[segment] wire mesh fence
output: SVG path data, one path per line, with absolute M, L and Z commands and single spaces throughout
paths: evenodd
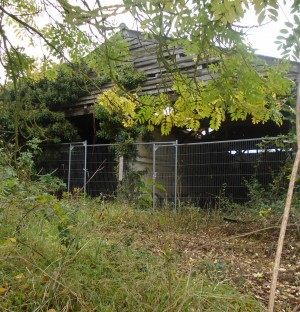
M 114 145 L 105 144 L 101 145 L 87 145 L 87 178 L 86 191 L 88 195 L 95 196 L 101 196 L 114 195 L 117 187 L 117 171 L 118 163 L 113 147 Z
M 219 197 L 222 195 L 235 201 L 240 202 L 247 200 L 248 191 L 245 184 L 255 178 L 261 185 L 265 186 L 272 182 L 275 175 L 279 173 L 280 169 L 285 163 L 291 152 L 291 148 L 278 148 L 276 141 L 265 142 L 261 139 L 252 139 L 250 140 L 242 140 L 213 142 L 197 144 L 183 145 L 178 145 L 178 197 L 181 201 L 198 203 L 202 205 Z
M 175 208 L 181 203 L 187 202 L 202 206 L 217 199 L 222 195 L 237 202 L 242 202 L 248 200 L 248 191 L 246 185 L 251 179 L 256 179 L 261 185 L 266 186 L 272 182 L 286 163 L 287 159 L 291 159 L 293 151 L 291 144 L 279 144 L 277 139 L 264 140 L 260 139 L 194 143 L 190 144 L 179 144 L 175 142 L 165 142 L 137 143 L 135 147 L 137 151 L 137 156 L 135 160 L 128 161 L 125 157 L 117 157 L 115 150 L 116 144 L 88 145 L 84 142 L 66 144 L 57 146 L 53 152 L 47 151 L 49 159 L 45 165 L 48 172 L 55 170 L 56 174 L 65 181 L 70 192 L 77 188 L 92 196 L 99 196 L 116 195 L 119 183 L 125 184 L 130 172 L 134 172 L 149 185 L 147 190 L 151 189 L 153 202 L 153 207 L 163 203 L 173 204 Z

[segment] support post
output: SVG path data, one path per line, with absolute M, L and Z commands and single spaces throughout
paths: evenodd
M 123 181 L 124 169 L 124 158 L 125 157 L 121 156 L 119 158 L 119 182 Z
M 175 188 L 174 192 L 175 196 L 174 203 L 174 207 L 175 213 L 177 210 L 177 190 L 178 180 L 177 182 L 178 176 L 178 165 L 177 167 L 178 161 L 178 140 L 176 140 L 175 143 L 175 174 L 174 172 L 175 176 L 174 187 Z
M 72 157 L 72 153 L 73 147 L 71 143 L 69 145 L 69 156 L 68 171 L 68 183 L 67 181 L 68 189 L 67 187 L 68 193 L 70 193 L 70 188 L 71 172 L 71 167 Z
M 84 197 L 86 196 L 86 192 L 87 176 L 87 143 L 86 139 L 83 143 L 84 147 L 84 170 L 83 168 L 84 172 L 84 188 L 83 186 L 84 193 Z
M 156 145 L 157 144 L 153 143 L 153 166 L 152 168 L 153 172 L 152 181 L 153 179 L 152 188 L 152 201 L 153 201 L 152 206 L 153 212 L 155 209 L 155 203 L 156 199 L 155 197 L 155 193 L 156 189 L 155 191 L 156 175 Z

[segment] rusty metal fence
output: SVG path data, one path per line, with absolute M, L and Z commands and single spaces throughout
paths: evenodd
M 248 199 L 247 189 L 245 183 L 255 178 L 261 185 L 266 186 L 271 183 L 288 159 L 292 158 L 293 150 L 291 144 L 279 144 L 277 139 L 252 139 L 248 140 L 242 140 L 180 144 L 176 141 L 172 142 L 166 142 L 136 143 L 137 156 L 134 161 L 129 161 L 124 157 L 117 157 L 115 151 L 115 144 L 88 145 L 84 142 L 73 143 L 56 146 L 50 157 L 44 156 L 48 159 L 44 167 L 48 172 L 54 169 L 56 174 L 65 181 L 69 192 L 77 187 L 90 196 L 115 196 L 120 183 L 126 183 L 126 177 L 129 176 L 129 171 L 136 172 L 151 189 L 154 207 L 163 202 L 167 202 L 176 208 L 179 204 L 187 202 L 202 206 L 218 198 L 220 194 L 238 202 L 242 202 Z

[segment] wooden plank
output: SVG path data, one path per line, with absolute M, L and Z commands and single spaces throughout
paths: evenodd
M 171 56 L 175 57 L 176 62 L 170 61 L 170 68 L 166 68 L 162 62 L 163 61 L 157 59 L 157 55 L 158 41 L 150 39 L 145 39 L 142 33 L 136 31 L 124 30 L 123 34 L 129 45 L 129 52 L 135 68 L 141 72 L 148 76 L 148 80 L 141 84 L 141 94 L 145 93 L 154 95 L 160 92 L 165 92 L 169 94 L 173 93 L 172 87 L 173 83 L 173 78 L 172 70 L 179 69 L 184 74 L 188 75 L 188 77 L 197 79 L 205 82 L 211 80 L 212 76 L 208 73 L 208 64 L 218 61 L 216 58 L 212 58 L 207 61 L 202 61 L 197 64 L 199 68 L 195 68 L 196 65 L 194 61 L 193 57 L 185 55 L 183 48 L 170 48 L 170 52 L 164 49 L 162 55 L 167 58 Z M 68 108 L 65 112 L 66 116 L 74 116 L 92 113 L 92 106 L 96 103 L 98 98 L 101 93 L 109 89 L 114 85 L 113 82 L 109 82 L 97 90 L 93 90 L 88 96 L 84 96 L 76 102 L 61 108 L 63 109 Z M 300 70 L 300 63 L 292 62 L 292 67 L 288 77 L 295 80 Z M 272 64 L 275 58 L 261 56 L 262 59 L 268 63 Z

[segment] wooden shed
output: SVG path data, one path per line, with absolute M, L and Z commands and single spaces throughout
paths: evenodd
M 254 152 L 258 141 L 249 141 L 243 139 L 261 138 L 266 135 L 273 136 L 286 133 L 290 129 L 287 122 L 281 128 L 271 121 L 263 125 L 253 125 L 250 119 L 245 121 L 226 121 L 218 131 L 210 132 L 205 129 L 201 129 L 196 133 L 183 129 L 174 129 L 168 137 L 161 136 L 159 131 L 155 131 L 153 136 L 157 142 L 168 142 L 172 141 L 177 143 L 159 147 L 154 145 L 140 144 L 139 149 L 139 155 L 132 167 L 139 171 L 145 171 L 145 179 L 153 179 L 165 186 L 169 198 L 180 198 L 186 201 L 192 200 L 198 202 L 208 200 L 211 196 L 216 197 L 225 182 L 231 193 L 236 192 L 233 197 L 244 200 L 241 195 L 245 188 L 240 185 L 242 180 L 251 176 L 256 165 L 256 159 L 267 153 Z M 172 66 L 176 66 L 182 73 L 203 81 L 210 81 L 209 65 L 219 60 L 212 58 L 196 65 L 193 58 L 186 55 L 182 48 L 160 50 L 157 39 L 147 36 L 139 32 L 122 27 L 120 31 L 123 38 L 128 42 L 129 52 L 134 68 L 147 76 L 147 80 L 142 83 L 139 92 L 146 94 L 157 94 L 161 92 L 172 94 L 173 75 Z M 87 148 L 86 158 L 88 175 L 93 177 L 100 163 L 105 162 L 105 169 L 88 184 L 88 194 L 95 195 L 110 193 L 114 193 L 117 183 L 115 172 L 115 157 L 110 152 L 107 146 L 91 146 Z M 81 98 L 75 103 L 70 103 L 66 106 L 61 108 L 65 112 L 65 116 L 79 128 L 82 140 L 86 140 L 88 144 L 101 142 L 95 140 L 95 130 L 97 123 L 93 116 L 93 106 L 98 100 L 99 95 L 113 86 L 113 82 L 108 82 L 100 88 Z M 300 63 L 292 63 L 289 75 L 290 79 L 295 80 L 300 69 Z M 269 163 L 276 164 L 271 158 L 271 162 L 264 161 L 266 170 L 259 168 L 260 173 L 270 172 Z M 276 59 L 270 57 L 260 56 L 262 63 L 266 62 L 272 64 Z M 233 143 L 225 143 L 224 140 L 237 140 Z M 262 183 L 270 183 L 266 177 Z M 82 171 L 82 164 L 80 163 L 78 169 Z M 201 146 L 199 142 L 209 142 Z M 276 153 L 269 153 L 274 158 Z M 276 163 L 284 162 L 281 158 Z M 216 144 L 209 144 L 214 140 Z M 270 150 L 274 150 L 273 146 Z
M 214 58 L 208 59 L 195 65 L 193 57 L 186 55 L 183 48 L 168 48 L 161 49 L 157 39 L 146 35 L 138 31 L 127 29 L 125 25 L 121 23 L 120 28 L 121 36 L 128 42 L 129 54 L 135 69 L 146 75 L 147 80 L 141 84 L 140 92 L 145 94 L 172 93 L 173 76 L 173 72 L 172 68 L 176 67 L 182 73 L 203 81 L 207 81 L 211 79 L 211 75 L 207 67 L 211 64 L 219 61 Z M 181 142 L 190 142 L 202 140 L 216 140 L 237 139 L 261 137 L 266 135 L 275 136 L 279 134 L 285 134 L 288 130 L 288 124 L 284 124 L 281 128 L 277 126 L 271 121 L 263 125 L 257 125 L 253 126 L 250 119 L 249 120 L 232 122 L 228 120 L 222 126 L 220 130 L 209 135 L 201 135 L 202 128 L 199 133 L 192 133 L 182 130 L 175 129 L 169 140 L 177 139 Z M 109 89 L 113 86 L 113 82 L 108 82 L 99 89 L 93 91 L 88 95 L 81 98 L 75 103 L 70 103 L 66 106 L 61 108 L 65 113 L 66 117 L 79 128 L 82 139 L 91 143 L 95 142 L 95 128 L 97 125 L 93 117 L 93 106 L 102 92 Z M 297 74 L 300 70 L 300 64 L 292 61 L 289 75 L 289 79 L 296 80 Z M 259 56 L 262 60 L 262 64 L 266 62 L 270 64 L 274 63 L 276 59 L 271 57 Z M 161 137 L 156 140 L 161 140 Z

